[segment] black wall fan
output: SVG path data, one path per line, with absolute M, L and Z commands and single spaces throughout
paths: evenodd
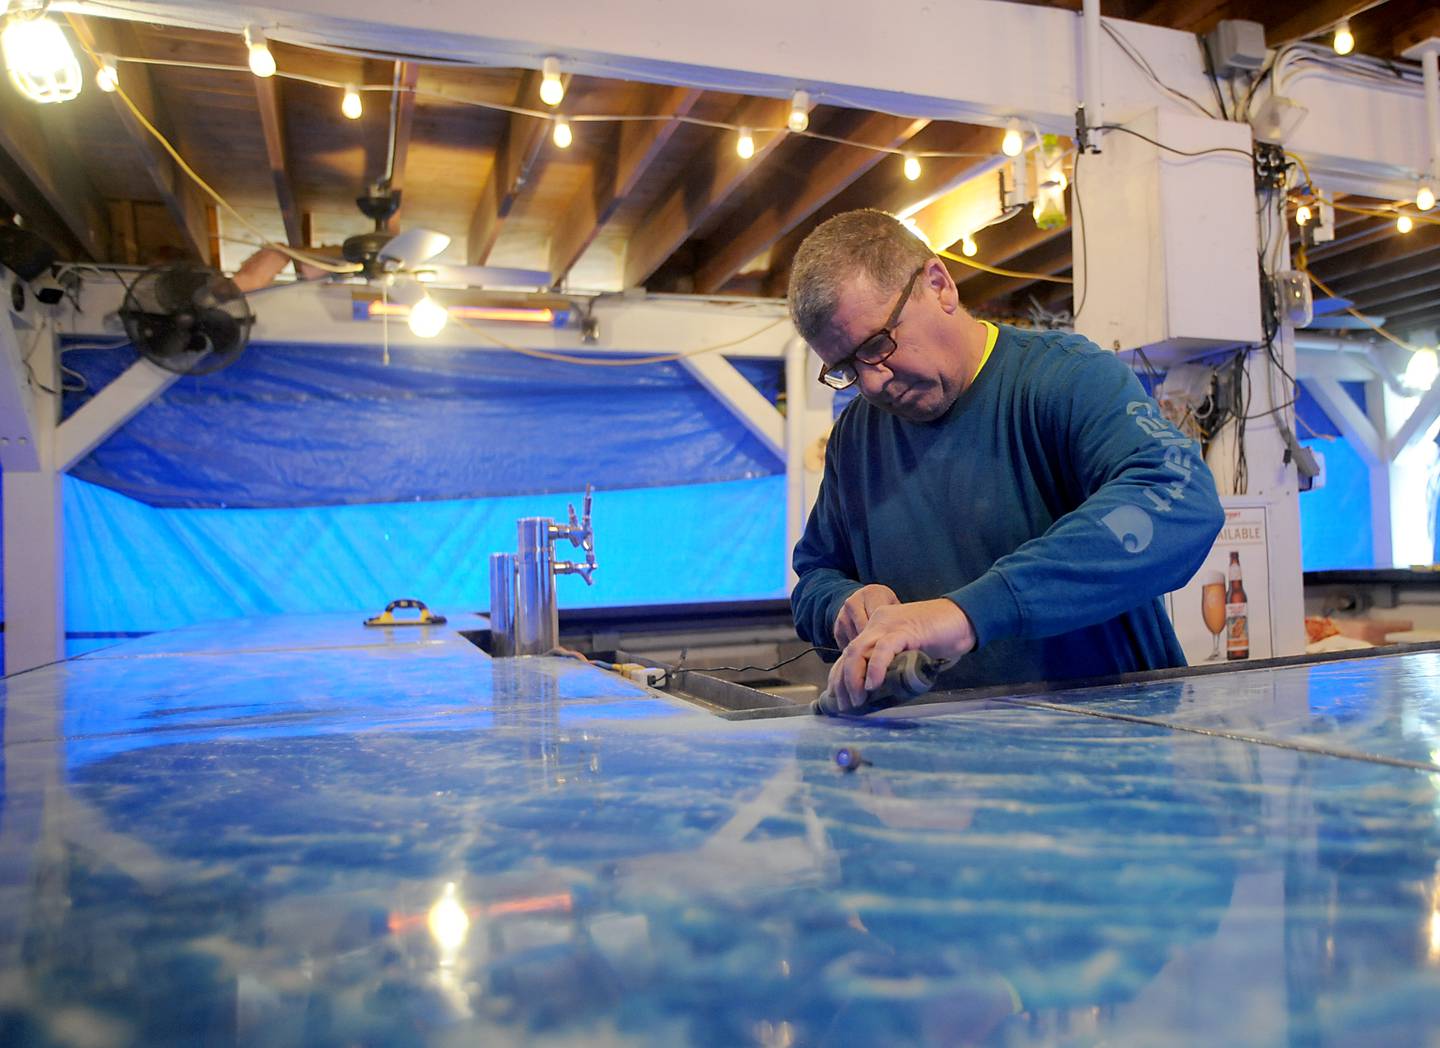
M 129 288 L 119 313 L 127 334 L 140 354 L 158 366 L 181 375 L 201 375 L 216 372 L 233 363 L 245 349 L 254 318 L 246 299 L 234 282 L 213 269 L 189 262 L 156 267 L 142 274 Z

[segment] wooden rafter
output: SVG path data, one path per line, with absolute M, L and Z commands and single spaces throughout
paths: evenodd
M 1321 278 L 1328 283 L 1351 273 L 1367 271 L 1375 267 L 1402 261 L 1433 250 L 1440 249 L 1440 225 L 1426 224 L 1405 235 L 1393 234 L 1385 239 L 1349 253 L 1333 262 L 1318 264 L 1313 267 Z
M 1271 47 L 1323 33 L 1340 21 L 1353 17 L 1376 5 L 1374 0 L 1316 0 L 1302 5 L 1291 16 L 1267 24 L 1266 39 Z
M 622 122 L 618 148 L 586 171 L 584 181 L 552 234 L 549 261 L 552 284 L 559 284 L 620 206 L 633 191 L 680 125 L 678 119 Z M 688 114 L 703 94 L 699 89 L 684 87 L 656 88 L 646 100 L 639 96 L 642 112 L 655 116 L 681 117 Z
M 550 128 L 550 121 L 511 113 L 502 139 L 495 149 L 492 167 L 481 189 L 480 197 L 469 227 L 466 253 L 469 264 L 485 264 L 498 239 L 502 224 L 513 209 L 523 188 L 530 179 Z M 514 105 L 534 109 L 542 77 L 539 71 L 526 71 L 514 98 Z M 569 76 L 562 76 L 562 82 L 568 86 Z
M 66 255 L 105 262 L 111 238 L 108 210 L 83 173 L 81 162 L 55 124 L 72 120 L 74 114 L 63 112 L 64 106 L 37 106 L 6 85 L 0 92 L 0 196 L 20 214 L 31 229 Z
M 627 247 L 623 278 L 626 287 L 641 286 L 722 205 L 726 198 L 760 167 L 764 160 L 789 133 L 783 129 L 756 139 L 754 156 L 747 160 L 737 156 L 734 133 L 719 133 L 705 154 L 665 193 L 633 232 Z M 784 128 L 789 111 L 789 101 L 753 98 L 741 104 L 730 122 L 739 126 Z
M 294 247 L 305 247 L 299 208 L 297 204 L 288 162 L 282 94 L 282 86 L 276 77 L 254 77 L 254 82 L 269 166 L 282 219 L 287 243 Z
M 184 248 L 197 260 L 210 261 L 207 209 L 208 199 L 142 124 L 118 92 L 108 95 L 117 120 L 127 133 L 142 160 L 146 174 L 177 229 Z M 177 141 L 169 112 L 155 89 L 149 66 L 132 63 L 126 65 L 121 88 L 150 123 L 172 144 Z M 70 26 L 86 49 L 94 55 L 132 53 L 126 25 L 71 14 L 67 16 Z
M 757 257 L 805 219 L 890 155 L 883 151 L 902 147 L 929 124 L 929 120 L 899 117 L 878 113 L 857 114 L 835 130 L 837 137 L 878 147 L 874 149 L 829 143 L 825 153 L 788 184 L 767 187 L 764 204 L 742 228 L 716 238 L 719 242 L 701 257 L 695 273 L 695 290 L 700 293 L 715 293 L 748 262 Z
M 1397 266 L 1379 267 L 1347 276 L 1333 286 L 1356 301 L 1374 302 L 1376 295 L 1386 294 L 1389 289 L 1409 279 L 1428 275 L 1440 276 L 1440 251 L 1420 258 L 1406 261 Z

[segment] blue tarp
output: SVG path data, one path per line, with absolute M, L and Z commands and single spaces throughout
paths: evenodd
M 579 493 L 433 502 L 248 510 L 159 509 L 74 478 L 65 478 L 67 632 L 149 632 L 217 619 L 275 614 L 379 609 L 396 597 L 417 597 L 436 609 L 483 612 L 489 604 L 488 554 L 516 548 L 516 519 L 525 516 L 565 517 L 566 499 L 579 503 Z M 786 480 L 779 476 L 703 485 L 595 492 L 594 523 L 599 570 L 592 588 L 573 575 L 557 580 L 562 608 L 781 598 L 787 593 L 785 536 Z M 562 560 L 575 550 L 564 542 L 556 548 Z
M 159 507 L 267 507 L 461 499 L 576 490 L 588 482 L 602 489 L 692 484 L 783 474 L 784 464 L 676 363 L 626 367 L 584 366 L 537 360 L 506 352 L 412 348 L 392 348 L 388 367 L 374 348 L 256 344 L 232 367 L 210 376 L 182 378 L 75 468 L 72 475 Z M 135 360 L 133 349 L 69 351 L 64 360 L 97 390 Z M 781 362 L 740 360 L 735 364 L 774 403 L 781 380 Z M 86 395 L 69 394 L 65 413 L 76 411 Z

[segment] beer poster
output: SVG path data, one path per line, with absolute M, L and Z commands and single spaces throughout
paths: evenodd
M 1269 556 L 1265 506 L 1235 505 L 1226 502 L 1226 522 L 1201 568 L 1186 586 L 1168 595 L 1167 604 L 1175 629 L 1190 666 L 1225 664 L 1272 657 L 1273 651 L 1269 598 Z

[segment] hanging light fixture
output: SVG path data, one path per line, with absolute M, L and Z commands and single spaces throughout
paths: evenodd
M 9 18 L 0 34 L 0 46 L 11 83 L 25 97 L 38 103 L 51 103 L 67 101 L 78 96 L 84 84 L 78 61 L 60 26 L 46 17 L 25 17 L 15 15 Z
M 1435 193 L 1429 184 L 1422 184 L 1416 194 L 1415 203 L 1418 210 L 1422 212 L 1427 212 L 1435 206 L 1436 202 L 1436 197 Z
M 118 71 L 115 56 L 103 53 L 100 57 L 100 63 L 95 79 L 97 87 L 105 93 L 112 93 L 116 91 L 119 85 Z
M 1295 214 L 1295 220 L 1298 226 L 1305 226 L 1311 221 L 1312 217 L 1311 209 L 1306 205 L 1301 204 L 1297 208 Z
M 254 75 L 261 78 L 273 77 L 277 70 L 276 62 L 262 30 L 255 26 L 247 26 L 243 33 L 248 52 L 249 67 Z
M 978 253 L 978 245 L 972 236 L 967 235 L 962 240 L 962 254 L 966 257 L 975 257 Z
M 569 147 L 573 140 L 571 128 L 567 120 L 563 118 L 556 118 L 552 136 L 554 144 L 559 148 L 564 149 Z
M 913 182 L 919 179 L 921 172 L 921 164 L 918 158 L 913 155 L 906 154 L 903 165 L 903 172 L 906 179 Z
M 793 96 L 787 123 L 789 130 L 795 133 L 802 133 L 808 128 L 810 103 L 808 92 L 798 89 Z
M 549 56 L 542 61 L 542 80 L 539 90 L 540 97 L 543 103 L 552 107 L 558 106 L 564 97 L 565 91 L 564 86 L 560 78 L 559 59 L 553 56 Z
M 1012 119 L 1008 124 L 1002 142 L 1002 152 L 1008 157 L 1016 157 L 1023 151 L 1024 143 L 1019 121 Z
M 1413 228 L 1413 221 L 1407 214 L 1401 214 L 1397 219 L 1396 224 L 1396 228 L 1399 233 L 1404 234 L 1411 232 Z
M 1354 50 L 1355 41 L 1347 19 L 1340 22 L 1335 29 L 1332 47 L 1338 55 L 1347 55 Z
M 342 101 L 341 110 L 343 115 L 351 120 L 357 120 L 362 116 L 363 108 L 360 94 L 354 85 L 347 85 Z
M 408 325 L 413 334 L 421 338 L 435 338 L 447 325 L 449 317 L 446 309 L 427 294 L 410 307 Z
M 740 158 L 747 160 L 754 156 L 755 146 L 752 132 L 749 127 L 740 127 L 736 144 L 736 151 Z

